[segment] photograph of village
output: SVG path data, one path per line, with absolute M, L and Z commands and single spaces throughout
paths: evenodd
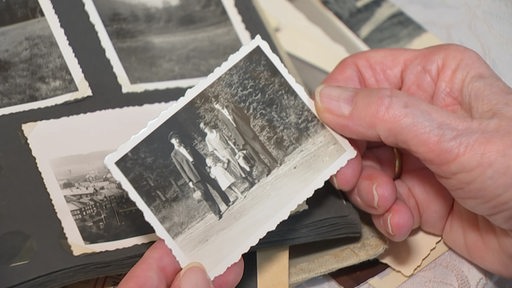
M 111 151 L 101 151 L 82 155 L 73 155 L 60 158 L 51 162 L 52 168 L 57 178 L 61 192 L 85 244 L 95 244 L 119 240 L 153 233 L 153 228 L 145 221 L 141 212 L 120 185 L 112 176 L 110 172 L 105 166 L 103 162 L 104 157 Z
M 104 158 L 132 136 L 145 127 L 148 121 L 155 118 L 173 103 L 158 103 L 139 106 L 128 106 L 121 109 L 109 109 L 54 119 L 37 121 L 23 124 L 22 128 L 45 184 L 46 190 L 38 193 L 48 193 L 73 255 L 119 249 L 153 241 L 156 237 L 151 226 L 145 220 L 142 213 L 107 168 L 104 162 Z
M 49 0 L 2 0 L 0 4 L 0 52 L 0 115 L 20 111 L 42 107 L 64 102 L 79 97 L 88 96 L 89 90 L 86 80 L 81 79 L 85 87 L 77 87 L 75 77 L 83 78 L 75 58 L 69 53 L 63 53 L 63 49 L 71 50 L 59 25 Z
M 165 87 L 179 85 L 183 81 L 189 85 L 187 80 L 200 78 L 206 76 L 224 61 L 242 45 L 243 41 L 236 32 L 235 25 L 242 26 L 241 22 L 233 22 L 229 15 L 228 11 L 221 0 L 150 0 L 84 0 L 88 11 L 97 29 L 106 31 L 106 35 L 99 33 L 100 38 L 112 63 L 122 85 L 127 89 L 132 85 L 140 84 L 159 83 Z M 97 14 L 100 18 L 92 17 Z

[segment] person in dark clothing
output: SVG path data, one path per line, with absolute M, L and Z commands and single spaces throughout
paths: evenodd
M 206 161 L 203 159 L 197 159 L 202 157 L 200 153 L 184 146 L 176 133 L 170 133 L 168 139 L 173 146 L 173 149 L 171 153 L 171 158 L 175 164 L 183 178 L 188 182 L 189 186 L 196 190 L 201 192 L 202 197 L 209 207 L 212 212 L 216 215 L 219 220 L 223 216 L 220 208 L 213 195 L 214 192 L 218 194 L 220 198 L 228 208 L 231 205 L 229 197 L 221 188 L 216 180 L 212 178 L 206 170 L 204 165 L 199 164 Z
M 229 131 L 237 147 L 243 150 L 247 150 L 256 161 L 267 169 L 269 172 L 278 166 L 278 162 L 271 152 L 261 140 L 251 125 L 251 120 L 249 115 L 244 112 L 242 108 L 232 103 L 222 106 L 218 102 L 213 105 L 218 111 L 219 118 L 225 125 Z M 264 159 L 263 158 L 267 159 L 267 163 Z

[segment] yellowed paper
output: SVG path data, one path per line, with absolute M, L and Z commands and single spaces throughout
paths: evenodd
M 390 288 L 397 287 L 409 279 L 409 277 L 394 269 L 391 268 L 368 280 L 368 282 L 372 287 L 379 288 Z M 419 271 L 436 259 L 444 253 L 449 249 L 441 239 L 430 252 L 422 261 L 420 265 L 415 268 L 413 273 Z M 424 233 L 423 233 L 416 237 L 421 238 Z
M 262 249 L 257 251 L 257 276 L 258 288 L 265 288 L 269 287 L 278 288 L 289 288 L 289 252 L 288 247 L 276 247 L 274 248 L 270 248 Z
M 394 269 L 407 276 L 411 276 L 435 247 L 438 242 L 440 242 L 441 238 L 424 232 L 420 230 L 418 230 L 407 239 L 401 242 L 390 242 L 388 245 L 388 249 L 378 257 L 380 261 L 387 264 Z

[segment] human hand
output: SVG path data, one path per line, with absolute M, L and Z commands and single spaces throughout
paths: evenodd
M 118 287 L 123 288 L 133 288 L 145 287 L 158 288 L 162 287 L 181 288 L 199 288 L 203 287 L 208 288 L 212 287 L 219 288 L 228 288 L 235 287 L 241 279 L 243 271 L 243 260 L 240 260 L 231 266 L 221 275 L 215 278 L 212 283 L 201 264 L 193 263 L 181 269 L 179 263 L 169 249 L 162 240 L 158 240 L 148 249 L 144 255 L 123 279 Z
M 389 49 L 373 50 L 356 54 L 342 61 L 325 80 L 315 95 L 316 108 L 321 120 L 337 132 L 349 138 L 360 153 L 332 178 L 338 188 L 346 192 L 352 203 L 371 214 L 376 227 L 389 238 L 396 241 L 404 240 L 412 230 L 419 227 L 425 231 L 442 236 L 448 246 L 474 263 L 494 273 L 512 277 L 512 178 L 509 174 L 512 158 L 512 89 L 505 84 L 477 54 L 470 50 L 456 45 L 442 45 L 421 50 Z M 403 153 L 403 171 L 400 178 L 393 180 L 395 156 L 391 147 L 398 147 Z

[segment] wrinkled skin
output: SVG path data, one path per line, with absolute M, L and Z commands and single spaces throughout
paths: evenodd
M 485 269 L 512 278 L 512 91 L 474 51 L 455 45 L 441 45 L 421 50 L 391 49 L 372 50 L 352 55 L 341 62 L 329 75 L 316 93 L 315 103 L 320 119 L 338 133 L 347 137 L 358 151 L 358 155 L 331 178 L 333 183 L 347 194 L 354 204 L 371 215 L 377 228 L 391 240 L 400 241 L 406 238 L 413 229 L 420 228 L 427 232 L 442 236 L 447 245 L 464 257 Z M 398 147 L 403 153 L 403 171 L 400 178 L 393 180 L 395 158 L 391 147 Z
M 398 241 L 405 239 L 413 229 L 420 228 L 427 232 L 442 236 L 444 240 L 454 251 L 487 270 L 508 277 L 512 277 L 512 179 L 510 170 L 512 159 L 512 89 L 502 82 L 481 58 L 472 51 L 455 45 L 442 45 L 421 50 L 389 49 L 373 50 L 352 55 L 340 63 L 317 91 L 315 98 L 316 109 L 322 121 L 339 133 L 349 138 L 358 151 L 358 155 L 332 177 L 333 184 L 345 192 L 354 204 L 371 214 L 376 227 L 391 240 Z M 182 269 L 170 250 L 160 239 L 149 248 L 147 252 L 125 277 L 119 287 L 167 287 L 178 288 L 205 287 L 228 288 L 235 287 L 243 275 L 243 260 L 238 261 L 211 282 L 200 264 L 192 264 Z M 399 179 L 394 180 L 394 155 L 391 147 L 397 147 L 403 152 L 403 172 Z

